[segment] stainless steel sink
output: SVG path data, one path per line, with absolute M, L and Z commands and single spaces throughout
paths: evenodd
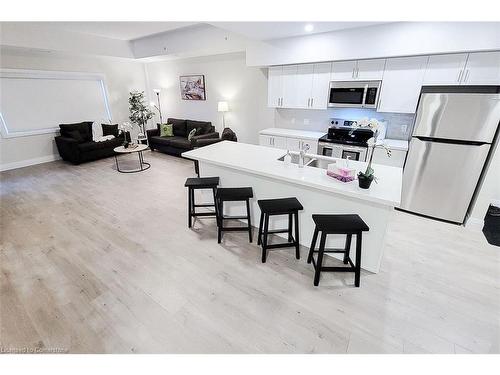
M 304 158 L 304 166 L 318 168 L 327 170 L 328 165 L 335 162 L 334 160 L 330 160 L 308 156 L 306 155 Z M 299 155 L 294 153 L 291 153 L 292 158 L 291 163 L 294 164 L 298 164 L 299 162 Z M 277 160 L 283 162 L 284 160 L 285 155 L 281 157 Z
M 291 163 L 294 164 L 299 164 L 299 155 L 297 154 L 291 154 L 292 158 Z M 313 161 L 317 159 L 307 156 L 305 156 L 304 159 L 304 165 L 306 166 Z M 285 155 L 278 159 L 278 161 L 284 161 Z
M 321 159 L 312 159 L 311 162 L 308 163 L 307 166 L 312 167 L 324 169 L 326 170 L 328 168 L 328 164 L 330 164 L 334 162 L 332 161 Z

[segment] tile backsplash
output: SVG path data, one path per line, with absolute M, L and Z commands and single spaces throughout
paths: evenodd
M 387 123 L 387 127 L 386 138 L 395 139 L 408 140 L 411 134 L 415 114 L 387 113 L 381 113 L 368 109 L 342 108 L 334 108 L 336 109 L 320 110 L 280 109 L 276 109 L 275 122 L 275 127 L 316 131 L 324 131 L 325 133 L 330 125 L 329 118 L 338 118 L 350 120 L 356 120 L 364 117 L 373 118 Z

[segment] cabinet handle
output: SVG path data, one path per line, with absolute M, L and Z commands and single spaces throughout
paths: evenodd
M 470 70 L 468 69 L 467 68 L 464 80 L 464 83 L 467 83 L 468 82 L 469 74 Z
M 355 68 L 353 68 L 352 73 L 352 78 L 356 77 L 355 76 Z
M 313 99 L 315 98 L 311 98 L 311 107 L 313 107 Z
M 460 83 L 463 72 L 463 70 L 460 70 L 459 74 L 458 75 L 457 82 L 458 82 Z

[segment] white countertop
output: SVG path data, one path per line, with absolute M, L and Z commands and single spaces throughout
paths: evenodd
M 307 166 L 301 169 L 296 165 L 285 166 L 283 162 L 276 160 L 285 154 L 284 150 L 249 144 L 228 141 L 224 141 L 183 153 L 182 156 L 199 161 L 234 169 L 250 173 L 322 190 L 388 206 L 398 206 L 400 202 L 402 181 L 402 168 L 373 164 L 378 183 L 373 182 L 369 190 L 360 189 L 356 180 L 348 183 L 341 182 L 326 175 L 326 170 Z M 349 161 L 350 166 L 364 171 L 366 167 L 366 162 Z
M 284 137 L 317 140 L 326 134 L 328 132 L 324 132 L 301 130 L 294 129 L 276 128 L 267 128 L 260 131 L 259 134 L 264 135 L 280 136 Z M 377 144 L 385 143 L 389 147 L 393 150 L 397 150 L 408 151 L 408 141 L 404 140 L 388 139 L 387 138 L 377 142 Z
M 386 139 L 384 139 L 377 142 L 377 145 L 384 143 L 386 145 L 392 150 L 397 150 L 408 151 L 408 141 L 404 140 Z
M 300 130 L 280 128 L 266 128 L 268 129 L 261 130 L 258 134 L 266 135 L 270 135 L 287 137 L 304 139 L 317 140 L 326 134 L 326 132 L 308 131 L 304 130 Z

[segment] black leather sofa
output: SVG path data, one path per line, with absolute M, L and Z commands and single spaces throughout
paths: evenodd
M 93 122 L 80 122 L 82 123 L 64 124 L 59 125 L 61 135 L 54 138 L 57 146 L 58 151 L 63 160 L 68 161 L 74 164 L 95 160 L 115 155 L 114 148 L 120 146 L 124 143 L 124 136 L 122 135 L 110 140 L 102 142 L 94 142 L 92 138 L 92 126 Z M 80 134 L 80 139 L 73 137 L 76 131 Z
M 214 139 L 219 140 L 219 133 L 215 132 L 215 128 L 210 122 L 198 121 L 182 119 L 168 118 L 166 124 L 173 124 L 173 132 L 174 136 L 170 137 L 160 137 L 160 125 L 157 123 L 157 129 L 147 130 L 148 143 L 151 150 L 156 150 L 178 156 L 184 152 L 201 146 L 203 140 Z M 190 140 L 187 139 L 188 135 L 192 129 L 197 129 L 196 135 Z

